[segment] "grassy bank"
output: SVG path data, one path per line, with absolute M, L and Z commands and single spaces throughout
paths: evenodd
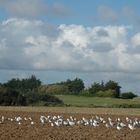
M 87 107 L 112 107 L 116 108 L 114 107 L 120 108 L 118 107 L 127 108 L 140 108 L 140 98 L 128 99 L 122 99 L 112 98 L 108 98 L 92 97 L 79 96 L 69 95 L 56 95 L 57 97 L 63 101 L 65 105 L 70 106 Z

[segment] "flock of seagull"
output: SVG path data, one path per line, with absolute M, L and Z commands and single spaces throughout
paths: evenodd
M 124 121 L 120 118 L 117 118 L 114 120 L 109 117 L 107 118 L 106 119 L 100 116 L 97 116 L 97 115 L 88 119 L 84 117 L 83 117 L 80 119 L 78 119 L 72 116 L 69 116 L 69 117 L 65 119 L 62 115 L 46 115 L 48 116 L 41 115 L 39 119 L 39 123 L 43 126 L 43 125 L 47 124 L 52 127 L 72 126 L 78 125 L 89 126 L 98 127 L 102 125 L 107 128 L 117 128 L 115 129 L 120 130 L 124 128 L 129 128 L 130 130 L 134 130 L 140 127 L 140 120 L 137 118 L 131 119 L 128 117 L 126 117 Z M 0 119 L 0 124 L 2 124 L 10 122 L 14 122 L 19 125 L 21 125 L 25 122 L 27 122 L 31 125 L 35 125 L 36 123 L 33 119 L 32 117 L 20 117 L 22 116 L 14 117 L 9 117 L 1 116 Z

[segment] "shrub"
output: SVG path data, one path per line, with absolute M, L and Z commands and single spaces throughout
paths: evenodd
M 51 95 L 55 95 L 68 94 L 69 92 L 68 87 L 66 85 L 56 84 L 52 84 L 50 85 L 42 87 L 44 86 L 40 87 L 42 88 L 41 91 L 42 93 L 46 93 Z
M 113 90 L 110 89 L 105 91 L 100 91 L 96 93 L 96 96 L 99 97 L 115 97 L 116 96 L 116 92 Z
M 21 106 L 30 105 L 35 105 L 41 102 L 43 102 L 45 106 L 46 105 L 55 105 L 60 104 L 60 105 L 64 103 L 59 99 L 57 97 L 46 94 L 36 92 L 38 91 L 33 92 L 35 91 L 29 91 L 24 94 L 21 92 L 17 90 L 10 88 L 3 87 L 3 89 L 1 86 L 0 91 L 0 105 L 11 106 L 16 106 L 23 105 Z
M 79 95 L 84 96 L 88 96 L 86 97 L 91 96 L 92 96 L 94 95 L 90 93 L 88 89 L 84 89 L 86 90 L 82 90 Z
M 35 105 L 41 103 L 39 102 L 43 102 L 44 105 L 52 105 L 63 104 L 63 102 L 58 98 L 54 96 L 50 95 L 49 95 L 46 93 L 31 92 L 30 91 L 27 95 L 26 93 L 27 104 L 30 105 Z
M 1 90 L 0 93 L 0 105 L 12 106 L 17 105 L 26 105 L 26 99 L 21 93 L 16 90 L 9 88 L 5 88 L 5 90 Z
M 133 94 L 135 93 L 130 92 L 126 92 L 121 94 L 121 98 L 126 99 L 131 99 L 137 96 L 138 95 Z
M 39 94 L 35 92 L 31 91 L 25 94 L 27 104 L 30 105 L 36 103 L 40 101 L 40 94 Z
M 102 89 L 103 89 L 102 85 L 99 84 L 101 83 L 98 83 L 94 82 L 94 83 L 89 89 L 90 94 L 94 95 L 98 92 L 103 91 Z
M 40 100 L 46 102 L 46 105 L 50 104 L 54 105 L 53 104 L 55 105 L 58 104 L 63 104 L 63 101 L 58 98 L 57 97 L 46 94 L 42 94 L 40 97 Z

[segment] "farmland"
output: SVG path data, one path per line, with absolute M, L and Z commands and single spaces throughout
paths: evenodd
M 64 104 L 55 106 L 51 105 L 47 106 L 4 106 L 0 106 L 0 140 L 8 140 L 6 139 L 15 140 L 39 140 L 37 139 L 46 140 L 102 140 L 106 139 L 111 140 L 139 140 L 140 136 L 140 108 L 139 110 L 140 104 L 140 99 L 139 97 L 131 99 L 110 98 L 92 97 L 68 95 L 55 95 L 56 97 L 64 102 Z M 41 116 L 48 117 L 47 121 L 40 121 Z M 100 120 L 96 118 L 103 118 L 104 123 Z M 56 120 L 52 122 L 53 118 L 56 118 Z M 119 124 L 123 123 L 123 127 Z M 60 122 L 65 122 L 66 125 Z M 130 121 L 127 121 L 128 117 Z
M 1 124 L 0 125 L 0 139 L 3 140 L 8 140 L 6 139 L 15 140 L 22 140 L 24 139 L 29 140 L 31 139 L 36 140 L 41 139 L 46 140 L 44 139 L 51 140 L 93 140 L 91 139 L 98 140 L 102 140 L 106 139 L 111 140 L 119 140 L 117 139 L 126 140 L 139 140 L 140 135 L 139 132 L 140 128 L 139 127 L 134 130 L 130 130 L 128 127 L 124 128 L 121 130 L 117 130 L 115 126 L 111 128 L 107 128 L 102 124 L 101 123 L 99 127 L 89 126 L 80 125 L 68 126 L 62 126 L 58 127 L 56 126 L 52 127 L 49 123 L 45 123 L 43 126 L 40 122 L 40 117 L 41 115 L 48 116 L 56 116 L 60 115 L 64 117 L 65 119 L 71 116 L 75 117 L 78 120 L 82 119 L 83 117 L 87 119 L 94 118 L 98 115 L 98 116 L 102 117 L 106 120 L 110 117 L 114 123 L 117 118 L 119 118 L 124 122 L 126 123 L 125 118 L 128 117 L 132 119 L 133 121 L 136 117 L 139 121 L 140 119 L 140 109 L 136 109 L 110 108 L 90 108 L 82 107 L 84 108 L 74 107 L 0 107 L 0 117 L 3 116 L 5 117 L 5 122 Z M 14 122 L 9 122 L 7 118 L 16 118 L 14 117 L 29 118 L 31 117 L 34 124 L 32 125 L 28 120 L 27 122 L 21 121 L 21 125 L 17 124 L 17 122 L 13 121 Z
M 16 113 L 21 112 L 34 112 L 47 113 L 45 112 L 49 113 L 53 113 L 51 114 L 56 113 L 61 114 L 61 113 L 65 114 L 69 113 L 67 114 L 95 114 L 112 115 L 129 115 L 140 116 L 140 109 L 136 108 L 130 108 L 132 109 L 126 108 L 95 108 L 81 107 L 83 108 L 79 107 L 9 107 L 1 106 L 0 109 L 1 114 L 3 112 L 18 112 Z
M 81 96 L 73 95 L 54 95 L 65 103 L 55 106 L 54 105 L 44 106 L 0 106 L 0 140 L 8 140 L 6 139 L 15 140 L 39 140 L 37 139 L 46 140 L 102 140 L 106 139 L 111 140 L 139 140 L 140 134 L 139 135 L 140 127 L 140 99 L 139 97 L 131 99 L 110 98 L 92 97 Z M 46 116 L 48 121 L 40 120 L 41 117 L 46 118 Z M 122 122 L 125 126 L 119 126 Z M 100 120 L 97 118 L 103 119 L 104 123 Z M 128 122 L 126 118 L 131 119 Z M 53 118 L 57 119 L 54 122 Z

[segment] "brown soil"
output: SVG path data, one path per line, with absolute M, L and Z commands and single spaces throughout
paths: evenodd
M 6 117 L 7 118 L 9 117 L 14 118 L 15 116 L 28 117 L 32 116 L 34 123 L 36 124 L 32 125 L 28 122 L 24 122 L 20 125 L 19 125 L 15 122 L 11 122 L 7 120 L 5 120 L 3 124 L 0 124 L 0 140 L 140 140 L 140 128 L 137 128 L 137 129 L 133 131 L 128 128 L 124 128 L 120 131 L 115 128 L 106 128 L 106 127 L 102 125 L 96 128 L 92 126 L 81 126 L 83 125 L 71 126 L 51 127 L 50 124 L 46 123 L 45 125 L 41 125 L 39 118 L 40 118 L 40 115 L 45 115 L 45 116 L 49 115 L 48 113 L 34 112 L 9 112 L 1 111 L 0 114 L 0 119 L 2 115 Z M 64 118 L 68 117 L 71 115 L 77 118 L 77 119 L 81 119 L 84 115 L 85 118 L 90 118 L 96 114 L 62 114 L 58 113 L 64 116 Z M 105 118 L 110 117 L 114 120 L 119 117 L 123 120 L 124 120 L 126 116 L 108 115 L 99 115 Z M 58 114 L 54 113 L 50 113 L 51 116 L 52 115 L 58 115 Z M 135 116 L 130 116 L 131 119 L 135 118 Z M 140 116 L 136 116 L 139 120 L 140 120 Z

